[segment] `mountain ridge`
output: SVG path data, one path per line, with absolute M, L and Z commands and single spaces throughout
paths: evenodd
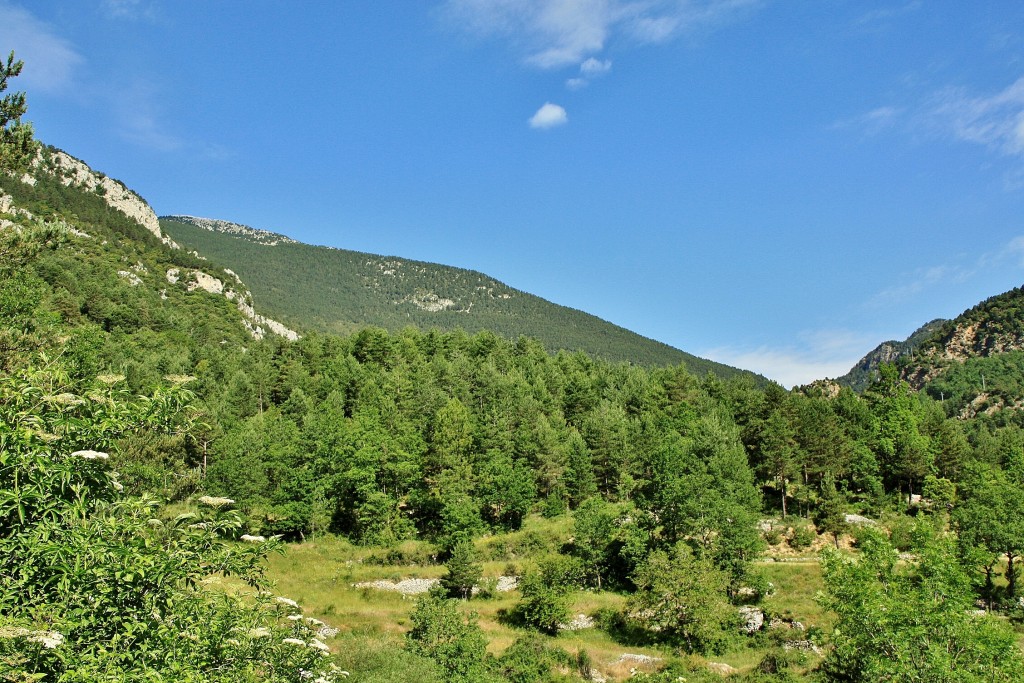
M 404 258 L 301 243 L 280 233 L 222 220 L 177 214 L 161 216 L 161 227 L 176 240 L 238 272 L 253 288 L 254 295 L 272 316 L 295 328 L 345 334 L 369 325 L 396 332 L 409 325 L 427 329 L 463 329 L 469 333 L 488 329 L 511 340 L 523 335 L 539 339 L 549 351 L 583 351 L 600 358 L 649 366 L 683 364 L 696 374 L 711 372 L 723 377 L 746 375 L 758 383 L 768 382 L 763 376 L 701 358 L 626 329 L 585 312 L 554 303 L 515 288 L 478 271 Z

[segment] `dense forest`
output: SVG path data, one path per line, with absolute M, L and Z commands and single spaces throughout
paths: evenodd
M 296 341 L 251 337 L 233 301 L 167 277 L 170 269 L 197 269 L 230 279 L 222 268 L 161 241 L 92 193 L 47 172 L 45 148 L 30 183 L 20 181 L 36 150 L 4 158 L 0 271 L 0 678 L 15 681 L 336 681 L 570 681 L 632 676 L 638 680 L 855 681 L 1017 681 L 1024 670 L 1020 633 L 1024 602 L 1018 582 L 1024 550 L 1024 420 L 1008 398 L 1002 409 L 962 415 L 952 394 L 971 380 L 949 376 L 948 390 L 913 392 L 895 365 L 883 365 L 864 393 L 822 382 L 794 392 L 744 376 L 697 374 L 684 363 L 649 367 L 549 349 L 529 335 L 510 339 L 495 331 L 363 328 L 346 335 L 311 333 Z M 358 616 L 333 603 L 306 612 L 312 588 L 296 585 L 306 599 L 275 595 L 266 575 L 272 552 L 343 554 L 347 559 L 322 585 L 376 611 L 401 611 L 393 626 L 353 628 Z M 819 621 L 806 628 L 771 601 L 781 571 L 760 560 L 787 547 L 805 554 L 800 577 L 820 576 Z M 422 571 L 438 579 L 431 591 L 408 603 L 375 596 L 342 578 L 377 568 Z M 595 641 L 657 654 L 632 656 L 636 671 L 613 674 L 610 662 L 592 658 Z M 1018 365 L 1011 354 L 987 358 L 985 381 L 1009 390 Z M 569 640 L 572 605 L 593 605 L 592 640 Z M 514 596 L 484 624 L 474 606 L 496 600 L 498 578 L 514 580 Z M 293 566 L 293 579 L 317 568 Z M 732 658 L 728 672 L 710 658 Z

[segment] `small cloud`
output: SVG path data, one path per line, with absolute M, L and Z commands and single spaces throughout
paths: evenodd
M 584 61 L 580 66 L 580 73 L 586 76 L 591 77 L 601 75 L 608 72 L 611 68 L 612 64 L 611 60 L 601 60 L 591 57 Z
M 876 294 L 868 303 L 868 307 L 877 307 L 886 306 L 909 300 L 922 292 L 944 283 L 962 283 L 969 279 L 974 273 L 976 269 L 957 266 L 940 265 L 924 268 L 919 268 L 906 275 L 902 283 L 889 287 Z
M 530 127 L 536 129 L 546 129 L 562 125 L 568 122 L 568 118 L 566 110 L 560 106 L 549 102 L 541 106 L 533 116 L 529 120 Z
M 1014 255 L 1021 259 L 1020 264 L 1024 267 L 1024 236 L 1018 236 L 1011 240 L 1006 247 L 1006 253 Z
M 579 90 L 585 87 L 595 78 L 599 78 L 608 72 L 611 68 L 612 64 L 611 60 L 600 60 L 592 57 L 587 59 L 580 64 L 580 76 L 568 79 L 566 82 L 566 87 L 571 90 Z
M 899 6 L 872 10 L 865 13 L 856 20 L 855 24 L 862 27 L 871 28 L 886 26 L 893 20 L 917 11 L 923 6 L 921 0 L 914 0 Z
M 8 4 L 0 0 L 0 24 L 3 28 L 3 49 L 7 51 L 13 49 L 16 53 L 16 58 L 26 62 L 23 71 L 16 84 L 17 88 L 36 89 L 52 92 L 61 91 L 71 83 L 74 70 L 83 60 L 67 40 L 62 38 L 47 24 L 37 19 L 28 11 Z M 6 59 L 7 53 L 1 56 Z
M 103 0 L 102 7 L 111 18 L 135 21 L 141 20 L 150 22 L 158 20 L 158 9 L 156 3 L 151 0 Z
M 867 138 L 878 134 L 897 125 L 905 111 L 901 108 L 892 106 L 881 106 L 857 116 L 835 122 L 830 128 L 840 130 L 845 129 L 859 131 Z

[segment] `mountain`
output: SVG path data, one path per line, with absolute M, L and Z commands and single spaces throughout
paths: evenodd
M 479 272 L 395 257 L 304 244 L 280 234 L 220 220 L 178 215 L 161 217 L 161 229 L 182 245 L 230 268 L 250 285 L 255 299 L 274 316 L 294 328 L 341 334 L 348 334 L 370 325 L 394 332 L 411 325 L 424 329 L 462 329 L 470 333 L 488 329 L 510 340 L 523 335 L 540 340 L 548 350 L 580 350 L 609 361 L 626 361 L 645 366 L 685 364 L 692 373 L 702 375 L 710 372 L 723 377 L 748 375 L 763 383 L 760 376 L 694 356 L 577 310 L 561 306 L 513 288 Z
M 921 327 L 906 340 L 885 342 L 863 358 L 851 371 L 835 381 L 860 391 L 868 387 L 881 363 L 895 363 L 902 377 L 915 391 L 924 392 L 942 404 L 947 415 L 968 419 L 984 413 L 994 417 L 1005 408 L 1024 409 L 1024 287 L 1016 289 L 988 298 L 951 320 L 934 320 Z
M 59 149 L 43 147 L 31 172 L 21 178 L 0 175 L 0 270 L 12 276 L 0 300 L 0 317 L 14 322 L 0 336 L 0 371 L 33 349 L 73 357 L 83 376 L 102 366 L 120 368 L 134 390 L 170 374 L 188 374 L 204 346 L 241 347 L 271 334 L 296 339 L 296 333 L 255 310 L 249 290 L 236 275 L 184 250 L 161 231 L 156 214 L 143 199 L 120 182 L 92 170 L 86 164 Z M 144 363 L 137 358 L 158 349 L 164 358 L 158 363 Z
M 906 339 L 902 341 L 891 340 L 883 342 L 873 350 L 863 357 L 848 373 L 836 379 L 835 382 L 842 386 L 847 386 L 857 391 L 863 391 L 872 381 L 879 366 L 883 363 L 894 363 L 902 357 L 911 354 L 927 339 L 947 321 L 942 319 L 937 319 L 927 323 L 919 328 Z
M 981 414 L 995 415 L 1005 408 L 1024 408 L 1024 289 L 1019 287 L 985 300 L 953 319 L 945 322 L 922 341 L 913 357 L 903 357 L 898 362 L 901 376 L 915 389 L 926 392 L 945 406 L 947 414 L 966 418 Z

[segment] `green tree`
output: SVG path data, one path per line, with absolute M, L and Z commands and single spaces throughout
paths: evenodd
M 845 500 L 836 488 L 834 481 L 831 477 L 827 477 L 822 485 L 822 495 L 815 513 L 815 522 L 818 528 L 823 532 L 832 534 L 836 548 L 838 549 L 840 536 L 847 531 L 849 526 L 846 521 L 845 514 Z
M 54 362 L 44 369 L 32 367 L 0 380 L 0 632 L 0 680 L 129 681 L 147 680 L 214 681 L 225 683 L 298 681 L 301 672 L 330 677 L 324 656 L 329 647 L 318 641 L 292 600 L 274 600 L 262 575 L 267 553 L 280 547 L 276 540 L 237 543 L 243 520 L 228 498 L 201 498 L 199 511 L 168 517 L 153 499 L 129 497 L 109 463 L 117 457 L 117 448 L 127 434 L 174 429 L 177 411 L 188 404 L 189 395 L 182 387 L 173 387 L 145 399 L 128 400 L 123 392 L 99 382 L 78 393 Z M 214 575 L 233 575 L 257 591 L 234 594 L 206 589 L 207 580 Z
M 538 570 L 527 573 L 519 580 L 521 599 L 514 609 L 515 616 L 528 626 L 550 635 L 556 635 L 561 625 L 569 620 L 569 596 L 571 589 L 579 585 L 583 577 L 583 570 L 577 559 L 561 556 L 551 556 L 538 563 Z
M 411 651 L 434 660 L 445 674 L 445 680 L 454 683 L 481 683 L 496 679 L 490 672 L 493 662 L 486 650 L 486 641 L 480 628 L 477 624 L 475 613 L 463 616 L 458 609 L 458 601 L 428 594 L 419 599 L 411 616 L 413 627 L 406 635 L 406 647 Z
M 950 538 L 931 538 L 926 529 L 919 530 L 918 562 L 901 563 L 893 546 L 880 532 L 866 530 L 860 544 L 861 554 L 852 560 L 833 550 L 822 555 L 827 594 L 821 603 L 839 616 L 832 637 L 833 646 L 823 666 L 827 680 L 850 682 L 888 681 L 898 683 L 925 681 L 968 683 L 1016 681 L 1024 669 L 1024 658 L 1016 645 L 1013 630 L 998 619 L 973 613 L 970 581 L 957 560 L 953 542 Z
M 974 563 L 981 565 L 986 576 L 984 589 L 988 600 L 996 597 L 992 576 L 999 555 L 1006 558 L 1006 597 L 1015 598 L 1018 575 L 1020 571 L 1019 560 L 1024 553 L 1024 481 L 1012 467 L 1007 470 L 992 466 L 978 466 L 963 483 L 963 499 L 953 510 L 951 520 L 966 556 L 974 559 Z
M 709 559 L 698 557 L 685 543 L 678 543 L 670 553 L 660 550 L 653 552 L 633 575 L 637 590 L 628 600 L 628 612 L 640 627 L 650 632 L 654 637 L 685 648 L 688 652 L 719 653 L 725 649 L 738 623 L 737 613 L 726 598 L 727 575 L 716 567 Z
M 0 172 L 20 172 L 26 170 L 36 151 L 38 144 L 33 138 L 33 131 L 30 124 L 21 122 L 21 118 L 27 111 L 26 98 L 23 92 L 7 94 L 0 99 Z M 24 65 L 22 61 L 15 61 L 12 50 L 7 59 L 6 65 L 0 60 L 0 94 L 8 89 L 8 80 L 19 75 Z
M 461 541 L 453 547 L 449 558 L 445 565 L 447 571 L 445 575 L 440 578 L 440 585 L 448 597 L 457 597 L 463 599 L 470 599 L 473 589 L 482 578 L 482 567 L 477 561 L 477 554 L 471 542 L 467 541 Z

